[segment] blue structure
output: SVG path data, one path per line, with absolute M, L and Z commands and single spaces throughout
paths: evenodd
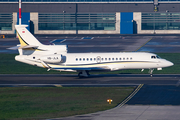
M 30 13 L 28 12 L 24 12 L 22 13 L 21 14 L 22 18 L 21 19 L 21 24 L 23 24 L 28 25 L 27 29 L 30 30 Z M 19 25 L 19 13 L 17 13 L 17 25 Z
M 120 18 L 121 21 L 120 24 L 120 33 L 123 34 L 133 34 L 133 12 L 122 12 L 120 16 L 121 16 L 121 20 Z

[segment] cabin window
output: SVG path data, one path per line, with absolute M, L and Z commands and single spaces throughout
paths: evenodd
M 107 58 L 104 59 L 107 61 Z
M 96 58 L 94 58 L 94 61 L 96 61 Z
M 92 61 L 92 58 L 89 59 Z
M 35 57 L 32 58 L 35 59 Z
M 87 58 L 87 61 L 89 61 L 89 58 Z
M 111 59 L 114 60 L 114 58 Z
M 132 60 L 132 57 L 129 59 Z
M 85 61 L 85 58 L 83 58 L 83 61 Z
M 78 61 L 78 58 L 76 58 L 76 61 Z
M 121 58 L 118 59 L 121 60 Z
M 81 61 L 81 58 L 78 60 Z
M 126 59 L 129 60 L 129 58 Z
M 115 59 L 118 60 L 118 58 Z
M 103 61 L 103 58 L 100 59 Z
M 125 58 L 122 59 L 125 60 Z
M 108 59 L 111 60 L 111 58 Z

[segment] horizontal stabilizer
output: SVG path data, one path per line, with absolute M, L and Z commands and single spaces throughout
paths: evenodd
M 31 45 L 27 45 L 25 46 L 21 46 L 17 49 L 26 49 L 33 48 L 37 48 L 38 46 Z
M 12 50 L 16 50 L 21 46 L 13 46 L 15 47 L 6 48 Z
M 15 50 L 20 49 L 24 49 L 37 48 L 38 46 L 31 45 L 28 45 L 24 46 L 16 46 L 8 48 L 6 49 Z

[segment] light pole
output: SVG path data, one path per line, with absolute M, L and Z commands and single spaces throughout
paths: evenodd
M 21 25 L 21 0 L 19 0 L 19 25 Z

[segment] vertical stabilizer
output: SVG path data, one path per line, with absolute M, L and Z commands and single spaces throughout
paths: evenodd
M 15 26 L 17 33 L 21 46 L 25 46 L 29 45 L 40 46 L 41 44 L 30 32 L 25 28 L 29 26 L 27 25 L 15 25 Z

